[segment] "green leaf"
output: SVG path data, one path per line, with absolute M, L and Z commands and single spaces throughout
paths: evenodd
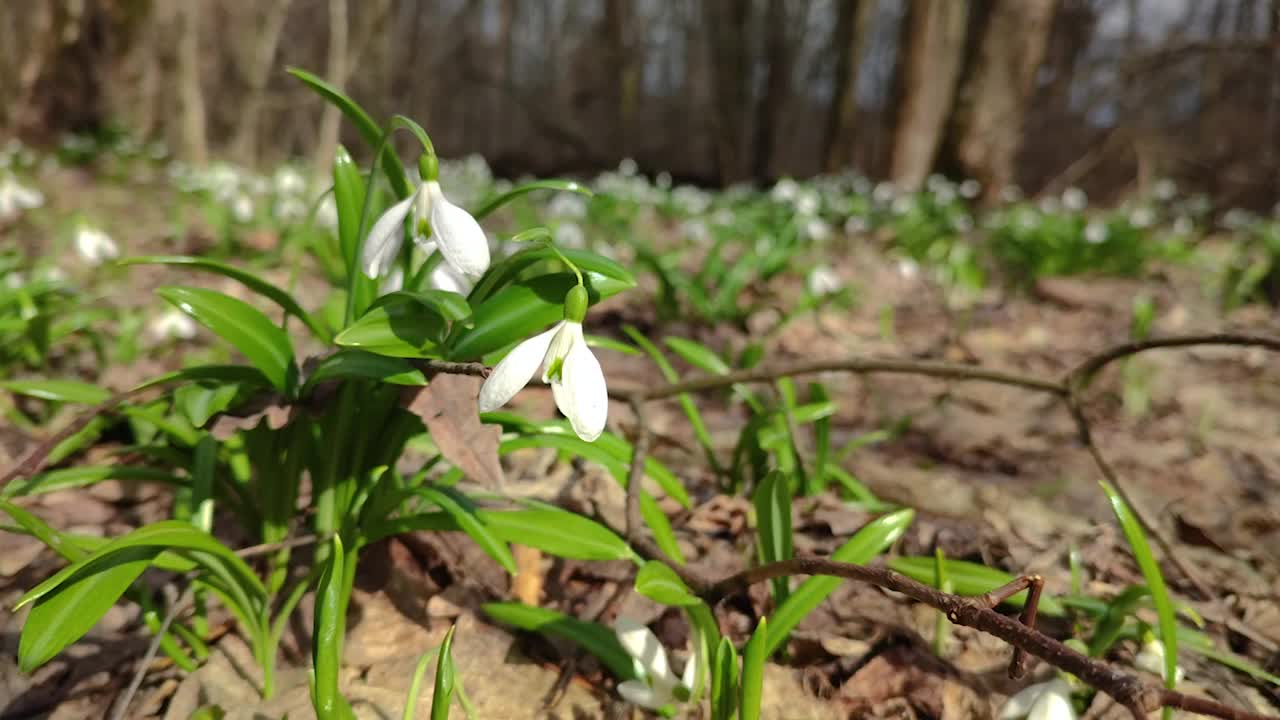
M 405 705 L 402 713 L 401 720 L 415 720 L 417 701 L 420 694 L 421 684 L 430 662 L 439 652 L 439 647 L 423 653 L 416 665 L 406 697 Z M 449 632 L 453 631 L 452 625 Z
M 744 648 L 741 681 L 740 720 L 759 720 L 762 704 L 764 667 L 770 653 L 768 649 L 770 634 L 767 618 L 762 617 L 751 637 Z
M 455 292 L 429 289 L 416 291 L 402 290 L 389 293 L 378 298 L 371 307 L 379 307 L 389 303 L 407 300 L 415 302 L 439 315 L 450 323 L 468 320 L 472 314 L 472 310 L 465 297 Z
M 320 341 L 327 344 L 332 339 L 329 330 L 315 317 L 303 309 L 299 303 L 289 294 L 276 285 L 263 279 L 252 273 L 226 263 L 206 258 L 183 256 L 143 256 L 123 259 L 120 264 L 126 265 L 155 264 L 174 266 L 181 266 L 206 271 L 235 280 L 254 292 L 270 300 L 290 314 L 300 319 Z
M 864 526 L 831 555 L 831 560 L 865 565 L 897 541 L 914 519 L 914 510 L 904 509 L 880 517 Z M 844 581 L 839 578 L 824 576 L 810 578 L 793 590 L 787 600 L 780 605 L 770 617 L 771 628 L 767 651 L 770 656 L 781 646 L 791 631 L 814 609 Z
M 375 354 L 394 357 L 420 358 L 432 356 L 445 336 L 446 323 L 443 317 L 417 302 L 402 297 L 370 309 L 335 338 L 336 345 L 361 349 Z
M 576 182 L 554 179 L 530 182 L 520 185 L 504 193 L 486 201 L 478 208 L 471 213 L 478 221 L 512 200 L 524 194 L 537 190 L 569 191 L 578 193 L 589 197 L 593 195 L 590 189 Z
M 635 591 L 661 604 L 682 607 L 700 604 L 702 600 L 694 594 L 672 568 L 660 561 L 653 560 L 645 563 L 638 572 L 635 583 Z
M 171 383 L 211 381 L 215 382 L 244 384 L 250 387 L 265 386 L 270 385 L 270 380 L 257 368 L 252 366 L 223 364 L 210 364 L 190 367 L 164 374 L 143 383 L 132 390 L 136 392 L 148 388 Z
M 504 540 L 531 546 L 560 557 L 583 560 L 638 560 L 636 554 L 622 539 L 599 523 L 573 513 L 546 508 L 511 511 L 481 511 L 480 515 L 491 530 Z
M 709 464 L 718 476 L 724 473 L 716 456 L 712 440 L 695 402 L 689 393 L 680 393 L 678 400 L 707 458 Z M 650 341 L 635 326 L 625 325 L 623 330 L 651 359 L 658 367 L 667 381 L 673 383 L 679 381 L 679 376 L 659 348 Z
M 418 494 L 451 516 L 457 524 L 483 551 L 497 562 L 510 574 L 514 576 L 518 573 L 516 563 L 508 546 L 496 537 L 481 518 L 473 503 L 455 492 L 446 489 L 426 486 L 417 489 Z
M 109 466 L 81 466 L 54 470 L 29 477 L 16 479 L 0 490 L 0 497 L 12 497 L 33 495 L 50 492 L 55 490 L 88 486 L 108 479 L 144 482 L 151 482 L 174 486 L 184 485 L 184 480 L 166 471 L 154 468 L 119 465 Z
M 229 342 L 266 376 L 275 388 L 287 395 L 292 395 L 297 378 L 293 349 L 287 334 L 273 323 L 261 312 L 244 302 L 218 292 L 200 288 L 168 286 L 156 290 L 158 294 Z
M 641 354 L 639 350 L 628 344 L 608 337 L 597 335 L 587 334 L 585 336 L 586 344 L 593 349 L 604 349 L 619 352 L 628 355 L 637 355 Z
M 70 566 L 75 571 L 61 576 L 57 585 L 38 595 L 21 633 L 18 650 L 19 668 L 23 673 L 30 673 L 50 660 L 66 647 L 80 638 L 105 614 L 162 550 L 159 546 L 129 547 L 95 562 L 76 563 Z
M 353 716 L 338 687 L 342 652 L 344 622 L 342 617 L 344 606 L 343 600 L 344 556 L 343 544 L 339 535 L 334 535 L 329 548 L 327 565 L 317 585 L 313 645 L 314 676 L 313 695 L 317 717 L 321 720 L 338 720 Z
M 981 595 L 1015 580 L 1015 576 L 1000 570 L 976 563 L 948 559 L 945 565 L 955 594 L 970 596 Z M 928 556 L 902 556 L 889 559 L 888 566 L 893 570 L 923 583 L 936 586 L 935 558 Z M 1038 608 L 1040 614 L 1053 617 L 1062 616 L 1065 611 L 1059 600 L 1047 594 L 1042 594 Z M 1007 605 L 1021 608 L 1026 602 L 1027 592 L 1023 591 L 1006 600 Z
M 572 262 L 588 277 L 595 277 L 601 282 L 630 288 L 636 285 L 633 275 L 619 263 L 586 250 L 560 249 L 559 254 L 551 248 L 543 246 L 528 248 L 507 257 L 493 264 L 473 289 L 468 298 L 472 303 L 477 304 L 489 298 L 496 292 L 517 279 L 524 270 L 541 263 L 552 263 L 559 267 L 563 266 L 560 253 Z
M 353 318 L 363 313 L 374 299 L 378 288 L 378 281 L 364 276 L 360 267 L 360 252 L 362 224 L 365 203 L 366 187 L 361 171 L 344 147 L 339 146 L 336 150 L 332 171 L 334 204 L 338 220 L 338 242 L 345 268 L 349 315 L 344 316 L 342 322 L 344 326 Z
M 646 492 L 641 492 L 639 500 L 641 516 L 646 526 L 650 528 L 654 536 L 654 541 L 666 556 L 670 558 L 679 565 L 685 565 L 685 559 L 669 520 L 655 499 Z
M 473 315 L 474 327 L 460 333 L 450 349 L 451 359 L 462 361 L 477 359 L 537 333 L 563 318 L 565 294 L 578 282 L 572 273 L 557 273 L 515 282 L 501 289 L 475 307 Z M 592 304 L 631 287 L 631 283 L 591 272 L 584 272 L 584 279 Z
M 679 337 L 666 337 L 663 341 L 669 348 L 685 361 L 697 368 L 710 374 L 721 375 L 730 373 L 731 369 L 723 359 L 711 349 L 699 343 Z
M 1121 496 L 1111 484 L 1102 480 L 1101 485 L 1111 504 L 1112 508 L 1133 551 L 1135 559 L 1145 579 L 1156 609 L 1160 639 L 1164 646 L 1165 671 L 1164 676 L 1166 688 L 1175 688 L 1178 654 L 1176 612 L 1158 563 L 1155 559 L 1141 525 Z M 1166 718 L 1170 712 L 1166 709 Z
M 790 559 L 793 555 L 790 478 L 782 472 L 775 470 L 769 473 L 756 489 L 754 500 L 758 530 L 758 545 L 761 563 L 767 564 Z M 784 603 L 789 592 L 789 577 L 772 579 L 775 606 Z
M 735 648 L 727 637 L 722 637 L 715 651 L 712 668 L 711 698 L 712 720 L 735 720 L 739 690 L 738 685 L 738 660 Z
M 49 401 L 93 405 L 101 404 L 112 398 L 112 393 L 91 383 L 67 380 L 9 380 L 0 382 L 0 387 L 14 393 Z
M 447 632 L 440 649 L 439 658 L 435 680 L 431 711 L 431 720 L 447 720 L 455 682 L 454 667 L 451 658 L 451 645 L 456 625 L 452 625 Z
M 315 75 L 302 69 L 290 67 L 287 72 L 300 80 L 328 101 L 340 109 L 356 128 L 362 138 L 374 150 L 380 146 L 384 134 L 382 129 L 368 114 L 364 109 L 341 90 Z M 386 175 L 397 195 L 402 198 L 407 197 L 411 192 L 403 166 L 392 148 L 388 147 L 382 153 L 382 164 Z
M 532 631 L 573 641 L 598 658 L 620 680 L 638 679 L 631 656 L 627 654 L 611 629 L 596 623 L 582 621 L 552 610 L 530 606 L 519 603 L 488 603 L 482 605 L 483 611 L 495 620 L 528 631 Z
M 365 379 L 390 384 L 412 386 L 425 386 L 427 381 L 423 373 L 404 360 L 375 354 L 357 349 L 342 349 L 321 361 L 303 385 L 302 394 L 323 382 L 341 379 Z

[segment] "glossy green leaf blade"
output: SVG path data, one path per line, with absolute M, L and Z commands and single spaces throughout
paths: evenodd
M 343 319 L 344 325 L 363 313 L 376 297 L 379 281 L 364 276 L 360 264 L 361 233 L 373 222 L 372 218 L 363 218 L 366 192 L 365 180 L 359 168 L 344 147 L 338 146 L 332 168 L 334 206 L 338 221 L 338 243 L 346 273 L 346 286 L 348 294 L 347 313 Z
M 716 456 L 713 442 L 699 410 L 691 395 L 687 393 L 683 393 L 678 396 L 678 400 L 700 445 L 706 456 L 709 464 L 718 475 L 723 472 Z M 679 380 L 678 374 L 659 348 L 632 325 L 627 325 L 622 329 L 631 339 L 638 346 L 646 353 L 660 370 L 667 381 L 673 383 Z
M 972 562 L 948 559 L 945 564 L 955 594 L 971 596 L 981 595 L 1014 580 L 1014 576 L 1001 570 Z M 889 559 L 888 565 L 891 569 L 918 581 L 933 586 L 936 580 L 935 558 L 927 556 L 902 556 Z M 1038 607 L 1040 614 L 1054 617 L 1061 616 L 1065 610 L 1057 598 L 1043 594 Z M 1027 593 L 1023 591 L 1009 598 L 1006 603 L 1015 607 L 1021 607 L 1026 603 Z
M 339 534 L 333 536 L 329 549 L 327 563 L 317 586 L 313 644 L 313 658 L 314 678 L 313 695 L 317 717 L 322 720 L 341 719 L 350 714 L 349 709 L 344 713 L 346 702 L 339 690 L 339 674 L 341 667 L 344 622 L 341 616 L 343 611 L 344 548 Z
M 323 382 L 344 379 L 363 379 L 398 385 L 415 386 L 423 386 L 427 384 L 424 374 L 402 359 L 384 356 L 357 349 L 342 349 L 321 361 L 306 381 L 304 388 L 308 389 Z
M 471 213 L 478 221 L 518 197 L 527 193 L 538 190 L 569 191 L 589 196 L 593 194 L 590 189 L 574 181 L 553 179 L 535 181 L 523 184 L 486 201 Z
M 712 668 L 711 699 L 712 720 L 735 720 L 739 693 L 738 682 L 739 673 L 737 652 L 728 637 L 722 637 L 715 651 Z
M 568 249 L 559 249 L 559 253 L 549 247 L 542 246 L 528 248 L 500 260 L 493 264 L 469 294 L 469 301 L 477 304 L 489 298 L 493 293 L 509 284 L 527 269 L 540 263 L 553 263 L 558 267 L 564 267 L 559 254 L 562 254 L 577 266 L 586 276 L 610 280 L 613 284 L 634 287 L 636 282 L 633 274 L 617 262 L 586 250 Z
M 770 617 L 771 630 L 766 654 L 772 655 L 782 644 L 793 629 L 844 581 L 839 578 L 819 576 L 810 578 L 794 589 L 785 602 L 780 605 Z M 864 526 L 831 555 L 831 559 L 840 562 L 864 564 L 869 562 L 899 539 L 914 519 L 914 510 L 904 509 L 880 517 Z
M 440 648 L 432 700 L 431 715 L 432 720 L 447 720 L 455 684 L 454 667 L 451 658 L 451 647 L 456 625 L 448 630 Z
M 14 393 L 49 401 L 91 405 L 97 405 L 105 402 L 112 397 L 112 393 L 91 383 L 67 380 L 0 380 L 0 387 Z
M 448 514 L 454 521 L 483 551 L 497 562 L 511 575 L 517 574 L 518 570 L 513 556 L 507 544 L 498 539 L 481 517 L 474 505 L 459 495 L 446 489 L 427 486 L 418 489 L 418 494 Z
M 437 313 L 424 307 L 418 303 L 405 298 L 398 298 L 387 303 L 370 309 L 335 338 L 335 343 L 342 346 L 361 349 L 374 354 L 393 357 L 416 358 L 429 357 L 438 350 L 440 340 L 444 337 L 446 326 L 444 319 Z
M 18 656 L 20 671 L 29 673 L 46 663 L 70 644 L 83 636 L 104 615 L 161 551 L 157 546 L 127 548 L 99 561 L 69 566 L 77 569 L 62 578 L 58 585 L 38 597 L 23 627 L 19 641 Z
M 451 359 L 462 361 L 475 360 L 535 334 L 563 319 L 565 294 L 577 283 L 573 273 L 557 273 L 515 282 L 506 286 L 474 307 L 473 327 L 460 333 L 450 350 Z M 584 272 L 584 277 L 592 304 L 631 287 L 631 283 L 591 272 Z
M 1109 483 L 1102 480 L 1101 485 L 1109 500 L 1146 582 L 1156 609 L 1160 639 L 1164 646 L 1165 686 L 1171 689 L 1175 688 L 1178 654 L 1176 611 L 1158 563 L 1155 559 L 1141 524 L 1115 488 Z
M 251 387 L 271 385 L 270 380 L 256 367 L 243 365 L 221 364 L 207 364 L 194 366 L 164 374 L 147 381 L 136 387 L 135 391 L 172 383 L 193 382 L 210 382 L 246 384 Z
M 150 482 L 173 486 L 184 485 L 184 480 L 166 471 L 154 468 L 119 465 L 108 466 L 82 466 L 53 470 L 29 477 L 16 479 L 0 489 L 0 496 L 5 498 L 40 494 L 62 489 L 83 487 L 107 480 L 121 480 L 139 482 Z
M 654 560 L 646 562 L 637 573 L 635 584 L 636 592 L 664 605 L 683 607 L 700 604 L 702 602 L 673 570 L 663 562 Z
M 754 495 L 758 533 L 758 545 L 761 563 L 768 564 L 789 559 L 793 556 L 790 479 L 786 474 L 776 470 L 770 472 L 758 486 Z M 785 601 L 789 591 L 789 578 L 783 577 L 772 580 L 774 603 L 780 605 Z
M 767 618 L 762 617 L 743 650 L 743 665 L 741 677 L 740 710 L 740 720 L 759 720 L 761 711 L 763 694 L 763 678 L 766 661 L 769 655 L 768 646 L 770 634 Z
M 636 676 L 633 661 L 620 644 L 612 630 L 600 624 L 578 620 L 556 611 L 517 603 L 489 603 L 482 605 L 483 611 L 493 619 L 520 629 L 537 632 L 570 640 L 576 643 L 594 655 L 620 680 L 640 679 Z
M 685 559 L 669 519 L 653 497 L 646 492 L 642 492 L 639 501 L 641 516 L 643 521 L 651 530 L 654 536 L 654 541 L 666 556 L 679 565 L 685 565 Z
M 480 515 L 491 530 L 503 540 L 531 546 L 560 557 L 583 560 L 602 560 L 637 559 L 636 554 L 622 539 L 601 524 L 574 513 L 548 508 L 537 508 L 514 511 L 481 511 Z
M 384 134 L 382 129 L 368 114 L 364 109 L 340 89 L 308 71 L 291 67 L 286 71 L 300 80 L 328 101 L 340 109 L 356 128 L 362 138 L 371 148 L 375 149 L 380 146 Z M 383 151 L 382 164 L 385 173 L 394 190 L 399 197 L 407 197 L 411 191 L 402 165 L 399 159 L 390 147 Z
M 680 337 L 666 337 L 663 341 L 669 348 L 685 361 L 697 368 L 710 374 L 728 374 L 732 368 L 717 354 L 705 345 Z
M 207 258 L 184 256 L 142 256 L 123 259 L 120 264 L 131 265 L 154 264 L 185 267 L 213 273 L 234 280 L 254 292 L 272 301 L 288 313 L 300 319 L 321 342 L 327 343 L 332 339 L 329 330 L 318 319 L 309 313 L 286 291 L 252 273 L 229 264 Z
M 465 297 L 455 292 L 428 289 L 412 291 L 408 290 L 402 290 L 389 293 L 378 298 L 371 307 L 379 307 L 392 302 L 409 301 L 415 302 L 437 314 L 449 322 L 465 321 L 471 316 L 472 310 Z
M 229 342 L 266 376 L 276 389 L 289 396 L 293 391 L 297 373 L 292 346 L 288 335 L 257 309 L 239 300 L 217 292 L 201 288 L 168 286 L 156 290 L 158 294 Z

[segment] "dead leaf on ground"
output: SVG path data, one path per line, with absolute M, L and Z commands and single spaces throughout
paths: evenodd
M 477 377 L 451 374 L 439 374 L 432 378 L 428 387 L 407 391 L 404 403 L 407 409 L 422 418 L 442 455 L 469 478 L 487 487 L 500 489 L 504 484 L 504 477 L 498 453 L 500 430 L 495 426 L 486 426 L 479 421 L 477 403 L 481 379 Z

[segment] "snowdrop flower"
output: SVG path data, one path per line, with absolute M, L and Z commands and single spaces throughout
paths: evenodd
M 934 199 L 936 204 L 945 206 L 951 204 L 956 198 L 957 194 L 954 186 L 947 182 L 939 186 L 934 191 Z
M 897 192 L 895 186 L 891 183 L 886 181 L 882 181 L 875 186 L 872 192 L 873 201 L 879 204 L 884 205 L 892 202 Z
M 959 184 L 959 193 L 962 198 L 969 199 L 975 199 L 980 195 L 982 187 L 980 182 L 974 179 L 967 179 Z
M 1173 233 L 1180 236 L 1189 236 L 1195 231 L 1195 225 L 1191 218 L 1184 216 L 1180 216 L 1174 220 L 1172 227 Z
M 864 216 L 854 215 L 847 218 L 844 224 L 844 233 L 854 235 L 867 232 L 870 228 L 870 221 Z
M 1174 199 L 1177 194 L 1177 186 L 1175 181 L 1169 178 L 1162 178 L 1153 185 L 1153 195 L 1159 201 L 1164 202 L 1168 202 Z
M 278 194 L 301 194 L 306 188 L 306 181 L 302 174 L 292 167 L 284 166 L 277 170 L 274 179 L 275 189 Z
M 1071 689 L 1066 681 L 1060 678 L 1056 678 L 1050 681 L 1029 686 L 1010 697 L 1002 707 L 998 716 L 998 720 L 1016 720 L 1023 717 L 1029 720 L 1076 720 L 1077 715 L 1071 701 Z
M 620 695 L 629 702 L 644 708 L 657 711 L 670 705 L 687 701 L 697 678 L 697 667 L 696 657 L 691 659 L 681 677 L 677 677 L 671 669 L 665 650 L 656 636 L 644 625 L 630 618 L 619 616 L 614 625 L 615 633 L 621 645 L 633 659 L 637 670 L 644 680 L 628 680 L 619 684 L 617 688 Z
M 157 340 L 175 339 L 186 340 L 194 338 L 197 332 L 196 322 L 187 315 L 173 308 L 153 320 L 148 327 L 148 332 Z
M 798 214 L 808 216 L 814 215 L 818 212 L 820 205 L 820 198 L 817 192 L 810 191 L 799 193 L 795 198 L 793 205 Z
M 696 244 L 702 245 L 707 244 L 711 241 L 712 237 L 711 231 L 706 222 L 700 219 L 690 219 L 681 223 L 680 228 L 681 234 Z
M 955 215 L 950 218 L 951 227 L 957 232 L 962 233 L 967 233 L 973 230 L 974 226 L 973 217 L 963 213 Z
M 1074 212 L 1079 212 L 1087 206 L 1088 201 L 1086 193 L 1078 187 L 1072 186 L 1063 191 L 1062 196 L 1062 204 L 1068 210 Z
M 400 291 L 403 287 L 403 283 L 404 277 L 403 268 L 399 266 L 395 266 L 383 278 L 379 285 L 377 293 L 380 296 Z
M 806 280 L 806 287 L 811 294 L 821 296 L 833 294 L 842 289 L 843 283 L 834 270 L 826 266 L 818 266 L 811 270 Z
M 899 276 L 907 280 L 915 279 L 919 273 L 919 265 L 915 260 L 908 258 L 900 258 L 897 262 L 895 267 Z
M 621 160 L 618 167 L 618 172 L 622 175 L 628 177 L 635 176 L 638 172 L 638 163 L 633 159 L 628 157 Z
M 1056 214 L 1061 208 L 1061 204 L 1058 198 L 1050 196 L 1048 197 L 1040 198 L 1038 205 L 1040 212 L 1047 214 Z
M 16 290 L 24 286 L 26 282 L 25 276 L 20 272 L 15 271 L 9 273 L 4 276 L 4 287 L 10 290 Z
M 556 405 L 569 420 L 576 434 L 585 441 L 595 441 L 603 431 L 607 418 L 608 398 L 604 375 L 598 362 L 587 345 L 583 333 L 582 324 L 588 304 L 587 292 L 583 286 L 577 284 L 566 294 L 564 319 L 552 328 L 520 343 L 499 362 L 482 386 L 479 397 L 480 412 L 492 411 L 504 405 L 542 369 L 541 381 L 550 383 Z
M 1154 638 L 1149 638 L 1135 658 L 1135 666 L 1143 670 L 1164 678 L 1165 674 L 1165 649 L 1162 642 Z M 1180 666 L 1175 671 L 1175 684 L 1181 682 L 1186 674 Z
M 240 223 L 247 223 L 253 218 L 254 212 L 254 203 L 252 198 L 247 194 L 242 192 L 237 194 L 231 203 L 231 212 L 234 219 Z
M 316 212 L 316 223 L 322 227 L 331 230 L 337 230 L 338 224 L 338 215 L 335 201 L 332 194 L 328 194 L 320 203 Z
M 20 184 L 11 176 L 7 176 L 0 183 L 0 220 L 7 220 L 18 216 L 22 211 L 40 207 L 44 202 L 44 196 L 40 191 Z
M 588 209 L 587 200 L 577 193 L 562 192 L 556 194 L 548 205 L 547 210 L 552 217 L 570 219 L 582 219 L 587 215 Z
M 562 247 L 573 249 L 581 249 L 586 247 L 586 236 L 584 231 L 578 223 L 570 221 L 563 221 L 555 228 L 554 235 L 556 244 Z
M 1109 235 L 1109 232 L 1106 224 L 1100 220 L 1094 219 L 1088 222 L 1084 230 L 1084 238 L 1088 243 L 1097 245 L 1106 241 Z
M 812 218 L 803 225 L 803 233 L 807 239 L 817 242 L 821 242 L 827 240 L 831 235 L 831 229 L 830 225 L 820 218 Z
M 362 257 L 362 269 L 369 277 L 379 277 L 387 272 L 398 254 L 402 240 L 402 225 L 412 211 L 416 219 L 414 241 L 422 245 L 427 242 L 422 225 L 426 224 L 430 232 L 430 238 L 442 255 L 444 260 L 457 274 L 476 279 L 488 268 L 490 257 L 487 237 L 471 214 L 450 202 L 444 194 L 438 182 L 438 165 L 434 155 L 424 155 L 420 160 L 420 171 L 424 181 L 406 198 L 392 205 L 375 223 L 364 243 Z
M 1021 188 L 1015 185 L 1010 185 L 1002 188 L 1000 195 L 1001 200 L 1006 203 L 1012 203 L 1020 201 L 1023 196 Z
M 1146 228 L 1155 223 L 1155 213 L 1150 207 L 1142 206 L 1133 210 L 1130 214 L 1129 221 L 1134 227 L 1141 228 Z
M 74 239 L 75 247 L 79 255 L 87 262 L 92 265 L 98 265 L 109 260 L 113 260 L 119 256 L 119 250 L 114 241 L 103 231 L 85 226 L 81 226 L 77 231 Z
M 896 197 L 892 202 L 891 210 L 894 215 L 902 216 L 907 214 L 914 210 L 916 206 L 916 197 L 909 195 L 904 195 Z

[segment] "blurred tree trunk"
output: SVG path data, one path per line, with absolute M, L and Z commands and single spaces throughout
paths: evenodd
M 607 0 L 605 8 L 605 31 L 609 39 L 607 51 L 610 55 L 609 98 L 616 114 L 615 121 L 609 132 L 611 136 L 611 146 L 616 155 L 627 156 L 631 151 L 631 136 L 633 132 L 635 115 L 639 99 L 639 72 L 631 39 L 627 29 L 634 17 L 630 0 Z
M 974 53 L 973 65 L 964 82 L 955 124 L 957 160 L 965 174 L 982 182 L 986 198 L 994 197 L 1015 180 L 1015 161 L 1022 141 L 1023 123 L 1038 71 L 1044 58 L 1057 0 L 992 0 L 991 9 Z
M 274 68 L 277 49 L 291 0 L 275 0 L 267 4 L 265 17 L 261 18 L 261 30 L 249 54 L 249 63 L 246 73 L 247 95 L 243 109 L 238 119 L 238 128 L 232 142 L 232 153 L 240 162 L 252 165 L 257 159 L 260 114 L 266 98 L 266 86 Z
M 179 88 L 182 122 L 180 153 L 183 158 L 198 166 L 206 165 L 208 158 L 208 147 L 205 109 L 200 74 L 199 18 L 202 8 L 197 3 L 181 3 L 177 9 L 179 15 L 177 80 Z
M 339 88 L 343 88 L 347 85 L 348 71 L 348 13 L 347 0 L 329 0 L 329 40 L 326 79 Z M 325 103 L 317 136 L 315 155 L 313 161 L 316 167 L 322 169 L 332 164 L 338 141 L 341 116 L 338 107 L 330 103 Z
M 792 73 L 792 57 L 787 31 L 787 13 L 783 0 L 769 0 L 766 11 L 765 24 L 765 70 L 764 91 L 759 98 L 755 114 L 754 139 L 752 145 L 751 177 L 759 182 L 769 179 L 774 143 L 781 115 L 786 108 Z
M 892 153 L 891 176 L 894 183 L 903 189 L 915 190 L 922 186 L 933 167 L 952 108 L 959 76 L 963 63 L 969 7 L 968 0 L 914 0 L 910 6 L 908 21 L 903 25 L 908 35 L 902 74 L 902 102 L 896 124 Z
M 712 135 L 715 139 L 716 170 L 721 184 L 730 184 L 747 178 L 747 166 L 743 161 L 744 119 L 748 116 L 750 68 L 747 29 L 751 4 L 734 0 L 706 0 L 702 5 L 704 24 L 711 56 L 710 60 L 714 105 L 711 114 Z
M 837 172 L 851 163 L 856 142 L 857 100 L 857 87 L 861 60 L 864 54 L 878 3 L 873 0 L 848 0 L 839 3 L 835 36 L 835 49 L 839 53 L 835 73 L 835 89 L 825 137 L 824 168 L 826 172 Z

